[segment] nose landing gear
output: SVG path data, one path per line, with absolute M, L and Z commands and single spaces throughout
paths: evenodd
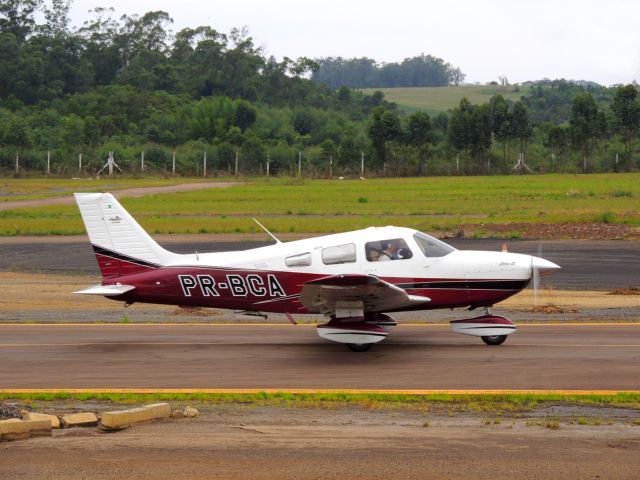
M 481 338 L 485 344 L 490 345 L 499 345 L 503 343 L 506 339 L 508 335 L 495 335 L 493 336 L 481 336 Z
M 468 335 L 481 337 L 485 344 L 494 346 L 502 344 L 506 339 L 508 335 L 516 331 L 517 327 L 508 319 L 504 317 L 496 315 L 492 315 L 488 307 L 486 307 L 484 315 L 469 319 L 450 321 L 451 325 L 454 332 Z

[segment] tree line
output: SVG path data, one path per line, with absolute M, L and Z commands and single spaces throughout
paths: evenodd
M 629 84 L 612 88 L 610 103 L 603 107 L 599 105 L 592 92 L 585 89 L 579 90 L 572 99 L 567 121 L 560 124 L 534 121 L 527 105 L 529 99 L 525 97 L 512 103 L 499 94 L 494 95 L 487 104 L 473 105 L 465 98 L 448 114 L 441 114 L 432 119 L 423 111 L 404 117 L 382 106 L 375 108 L 369 121 L 368 130 L 375 156 L 387 172 L 400 175 L 421 174 L 426 171 L 444 174 L 482 174 L 536 171 L 592 172 L 597 171 L 629 171 L 637 169 L 636 146 L 640 130 L 640 103 L 637 84 Z M 429 162 L 437 164 L 428 169 Z M 516 163 L 516 157 L 522 160 Z
M 115 18 L 112 10 L 94 9 L 94 18 L 77 29 L 69 29 L 68 0 L 6 0 L 0 4 L 0 136 L 0 172 L 14 175 L 16 162 L 25 170 L 44 171 L 47 156 L 53 160 L 53 173 L 76 174 L 82 157 L 82 173 L 96 174 L 111 151 L 122 168 L 136 172 L 143 151 L 147 170 L 171 173 L 174 155 L 178 174 L 202 174 L 205 154 L 210 175 L 233 172 L 238 158 L 242 174 L 265 174 L 268 161 L 270 174 L 295 173 L 299 163 L 308 176 L 361 175 L 364 160 L 366 175 L 466 174 L 509 173 L 518 154 L 534 171 L 584 171 L 627 170 L 638 168 L 634 158 L 640 122 L 640 111 L 636 84 L 611 88 L 577 85 L 562 80 L 536 83 L 517 103 L 496 95 L 485 105 L 474 105 L 465 99 L 453 110 L 432 117 L 423 111 L 405 115 L 379 91 L 369 95 L 343 85 L 336 89 L 308 78 L 321 67 L 317 61 L 306 58 L 275 60 L 256 46 L 246 30 L 236 29 L 224 34 L 204 25 L 170 34 L 171 17 L 164 11 Z M 42 12 L 43 23 L 36 22 L 37 11 Z M 419 63 L 430 59 L 422 55 Z
M 313 71 L 310 79 L 319 84 L 324 84 L 335 89 L 345 86 L 352 88 L 382 88 L 405 87 L 435 87 L 451 85 L 457 85 L 463 81 L 465 76 L 459 68 L 454 67 L 442 59 L 424 54 L 406 59 L 399 63 L 384 63 L 380 64 L 373 59 L 367 57 L 346 59 L 339 57 L 329 57 L 317 59 L 318 68 Z

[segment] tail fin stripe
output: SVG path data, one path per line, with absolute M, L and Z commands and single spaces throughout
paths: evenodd
M 114 259 L 131 263 L 141 266 L 152 268 L 157 268 L 161 266 L 158 264 L 125 255 L 105 248 L 94 244 L 93 245 L 94 254 L 109 257 Z

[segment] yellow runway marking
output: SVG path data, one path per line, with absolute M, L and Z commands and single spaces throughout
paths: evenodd
M 221 327 L 315 327 L 320 324 L 303 323 L 295 325 L 288 323 L 181 323 L 130 323 L 126 324 L 116 323 L 0 323 L 0 328 L 5 327 L 112 327 L 121 327 L 125 328 L 136 327 L 156 327 L 163 326 L 174 327 L 197 326 Z M 555 322 L 553 323 L 530 323 L 516 324 L 518 328 L 535 327 L 589 326 L 633 326 L 640 327 L 640 322 L 573 322 L 561 323 Z M 399 326 L 426 327 L 450 327 L 449 323 L 399 323 Z
M 71 342 L 49 343 L 8 343 L 0 344 L 0 348 L 52 347 L 60 346 L 65 347 L 88 346 L 119 346 L 123 345 L 130 346 L 218 346 L 216 347 L 251 345 L 256 346 L 262 345 L 269 346 L 276 344 L 280 345 L 285 343 L 227 342 L 145 342 L 109 341 L 99 342 L 79 342 L 75 343 Z M 610 348 L 614 347 L 629 348 L 640 348 L 640 344 L 544 344 L 532 343 L 528 344 L 518 343 L 511 343 L 508 347 L 532 347 L 555 348 Z M 474 345 L 458 343 L 419 343 L 395 342 L 392 340 L 386 344 L 412 346 L 422 345 L 429 348 L 448 346 L 471 346 L 486 348 L 483 344 Z M 289 343 L 289 345 L 298 345 L 295 343 Z
M 120 342 L 106 341 L 104 342 L 89 342 L 67 343 L 22 343 L 0 344 L 0 348 L 23 347 L 42 347 L 65 346 L 118 346 L 122 345 L 131 346 L 220 346 L 218 347 L 226 346 L 249 345 L 253 346 L 258 345 L 272 346 L 274 343 L 263 343 L 263 344 L 252 342 L 166 342 L 130 342 L 122 341 Z
M 270 393 L 305 394 L 379 394 L 412 395 L 436 395 L 440 394 L 453 395 L 499 395 L 522 394 L 547 395 L 576 395 L 580 396 L 597 395 L 640 394 L 640 390 L 552 390 L 544 389 L 534 390 L 470 389 L 325 389 L 308 389 L 250 388 L 244 389 L 222 388 L 84 388 L 80 389 L 72 388 L 19 388 L 17 389 L 0 389 L 0 394 L 61 393 L 77 394 L 110 393 L 154 394 L 158 393 L 175 394 L 247 394 Z

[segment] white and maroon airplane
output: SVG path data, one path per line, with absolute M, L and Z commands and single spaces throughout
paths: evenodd
M 75 293 L 98 295 L 130 304 L 137 302 L 264 312 L 285 313 L 292 322 L 294 314 L 325 314 L 329 321 L 317 327 L 318 334 L 323 338 L 348 345 L 352 351 L 367 351 L 373 343 L 380 342 L 397 323 L 387 312 L 467 307 L 471 310 L 484 306 L 485 314 L 471 319 L 451 321 L 454 332 L 480 337 L 487 345 L 499 345 L 517 328 L 509 319 L 490 314 L 489 307 L 521 291 L 535 277 L 560 269 L 558 265 L 538 257 L 504 252 L 480 251 L 460 251 L 428 235 L 412 229 L 396 227 L 369 228 L 361 230 L 283 243 L 277 240 L 273 245 L 242 251 L 208 253 L 178 254 L 165 250 L 152 239 L 110 193 L 76 193 L 76 199 L 103 277 L 102 284 Z

